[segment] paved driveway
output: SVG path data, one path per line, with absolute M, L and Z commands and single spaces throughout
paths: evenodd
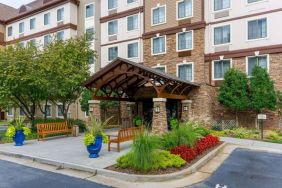
M 81 188 L 109 188 L 106 186 L 102 185 L 92 182 L 59 174 L 54 173 L 42 170 L 32 168 L 9 162 L 0 160 L 0 188 Z
M 199 184 L 189 187 L 190 188 L 282 188 L 282 154 L 275 153 L 261 152 L 254 151 L 245 149 L 236 149 L 229 157 L 216 171 L 212 176 L 205 181 Z

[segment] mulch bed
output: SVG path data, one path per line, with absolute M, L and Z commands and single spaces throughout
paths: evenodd
M 145 175 L 157 175 L 168 174 L 180 171 L 186 169 L 190 167 L 205 156 L 210 152 L 214 150 L 219 147 L 219 146 L 223 144 L 223 142 L 220 142 L 219 144 L 212 148 L 204 152 L 203 153 L 203 154 L 197 156 L 194 160 L 189 163 L 187 163 L 183 166 L 179 168 L 171 167 L 172 168 L 162 169 L 156 170 L 148 172 L 137 171 L 131 168 L 126 168 L 126 169 L 118 167 L 119 166 L 113 165 L 106 168 L 105 169 L 114 171 L 124 173 L 130 174 Z

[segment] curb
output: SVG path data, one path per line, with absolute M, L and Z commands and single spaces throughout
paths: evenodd
M 97 169 L 97 174 L 100 175 L 108 177 L 122 179 L 120 180 L 131 182 L 161 182 L 171 180 L 180 179 L 195 172 L 199 169 L 206 164 L 222 150 L 227 144 L 228 143 L 223 143 L 215 149 L 206 155 L 194 164 L 188 168 L 180 171 L 168 174 L 158 175 L 141 175 L 127 174 L 109 170 L 103 169 Z
M 127 174 L 109 170 L 104 169 L 100 169 L 90 168 L 86 166 L 74 164 L 75 163 L 66 163 L 48 159 L 47 158 L 35 157 L 29 155 L 25 155 L 17 153 L 13 153 L 0 150 L 0 155 L 3 155 L 16 158 L 21 158 L 44 164 L 51 165 L 60 168 L 64 169 L 65 168 L 92 173 L 95 175 L 99 175 L 107 177 L 118 179 L 125 181 L 132 182 L 161 182 L 171 180 L 180 179 L 195 172 L 207 163 L 221 151 L 227 144 L 228 143 L 223 143 L 215 149 L 206 155 L 194 164 L 188 168 L 180 171 L 168 174 L 158 175 L 141 175 Z

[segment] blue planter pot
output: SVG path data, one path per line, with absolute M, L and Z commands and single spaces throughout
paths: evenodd
M 91 145 L 87 146 L 87 150 L 89 153 L 89 158 L 97 158 L 99 157 L 99 153 L 102 147 L 102 143 L 103 139 L 101 136 L 96 136 L 95 139 L 95 143 Z
M 24 144 L 25 136 L 23 132 L 23 130 L 17 130 L 15 135 L 13 139 L 15 143 L 15 146 L 23 146 Z

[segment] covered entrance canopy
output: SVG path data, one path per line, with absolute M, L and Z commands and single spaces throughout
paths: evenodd
M 199 84 L 193 83 L 167 74 L 162 72 L 142 65 L 137 63 L 126 60 L 121 58 L 117 58 L 111 63 L 96 73 L 87 81 L 83 85 L 89 89 L 95 88 L 95 92 L 93 98 L 95 100 L 107 100 L 130 101 L 136 101 L 140 99 L 149 98 L 161 98 L 176 99 L 183 100 L 188 99 L 188 93 L 194 88 L 199 86 Z M 101 95 L 101 90 L 105 94 Z

